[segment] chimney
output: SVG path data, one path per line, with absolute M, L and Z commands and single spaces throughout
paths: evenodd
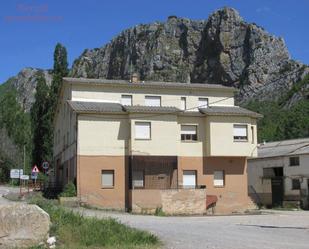
M 133 73 L 131 76 L 130 82 L 133 83 L 138 83 L 139 81 L 139 77 L 137 73 Z

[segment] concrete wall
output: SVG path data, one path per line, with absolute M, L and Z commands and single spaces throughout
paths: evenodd
M 209 135 L 207 144 L 210 144 L 209 152 L 208 156 L 238 156 L 257 157 L 257 137 L 256 120 L 248 117 L 219 116 L 209 116 L 206 120 L 207 126 L 209 130 Z M 233 124 L 246 124 L 247 126 L 248 141 L 234 141 L 233 136 Z M 252 137 L 251 130 L 251 126 L 254 127 L 254 137 Z
M 137 213 L 155 213 L 157 208 L 161 208 L 165 214 L 173 215 L 186 214 L 190 215 L 195 214 L 204 214 L 206 211 L 206 189 L 184 189 L 154 190 L 142 190 L 130 190 L 130 200 L 132 208 L 132 212 Z
M 205 158 L 197 157 L 178 157 L 178 173 L 179 185 L 182 186 L 183 172 L 185 170 L 197 170 L 197 185 L 206 185 L 207 193 L 209 195 L 215 195 L 219 198 L 216 207 L 216 213 L 220 214 L 238 212 L 242 212 L 248 209 L 256 208 L 255 207 L 248 195 L 247 186 L 247 166 L 245 157 L 203 157 Z M 223 170 L 225 177 L 225 183 L 223 187 L 218 187 L 214 186 L 214 171 L 218 170 Z
M 93 206 L 115 209 L 120 210 L 125 210 L 127 194 L 128 189 L 127 188 L 128 184 L 126 180 L 127 179 L 128 159 L 122 156 L 79 156 L 77 164 L 78 170 L 77 185 L 77 189 L 78 197 L 80 197 L 83 202 Z M 102 188 L 101 175 L 101 170 L 114 170 L 114 188 Z
M 78 155 L 103 155 L 110 156 L 108 155 L 121 156 L 128 155 L 128 142 L 130 137 L 130 133 L 129 122 L 125 115 L 104 115 L 84 114 L 78 116 Z

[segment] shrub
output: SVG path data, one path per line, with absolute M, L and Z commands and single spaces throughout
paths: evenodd
M 67 184 L 66 185 L 63 192 L 58 196 L 62 197 L 75 197 L 77 195 L 76 190 L 76 189 L 75 185 L 71 182 L 70 182 Z

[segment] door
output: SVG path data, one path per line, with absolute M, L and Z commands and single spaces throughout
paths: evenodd
M 196 186 L 196 171 L 192 170 L 184 170 L 183 173 L 183 188 L 195 188 Z
M 284 193 L 283 177 L 275 177 L 271 179 L 272 193 L 272 206 L 282 206 Z

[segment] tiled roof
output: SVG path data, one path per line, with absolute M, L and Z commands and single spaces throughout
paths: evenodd
M 302 138 L 304 139 L 282 140 L 284 141 L 271 142 L 259 145 L 258 150 L 258 158 L 276 157 L 281 156 L 288 156 L 304 154 L 309 154 L 309 138 Z
M 221 115 L 240 116 L 238 115 L 245 116 L 246 116 L 258 118 L 264 117 L 261 114 L 251 111 L 241 107 L 235 106 L 209 106 L 211 107 L 203 108 L 199 108 L 200 112 L 206 115 L 216 115 L 221 116 Z
M 73 101 L 68 101 L 68 103 L 74 111 L 78 112 L 91 113 L 120 113 L 124 112 L 122 105 L 118 103 L 95 102 L 91 102 Z
M 119 86 L 147 88 L 169 88 L 198 89 L 215 89 L 232 91 L 236 91 L 236 89 L 232 87 L 229 87 L 218 84 L 195 83 L 190 83 L 168 82 L 145 81 L 136 83 L 132 83 L 128 81 L 124 80 L 119 80 L 99 79 L 77 78 L 64 77 L 63 80 L 64 82 L 75 83 L 89 84 L 104 85 Z
M 176 108 L 177 107 L 159 106 L 142 106 L 136 105 L 138 106 L 125 106 L 122 108 L 126 109 L 124 110 L 130 113 L 167 113 L 180 112 L 180 109 Z

